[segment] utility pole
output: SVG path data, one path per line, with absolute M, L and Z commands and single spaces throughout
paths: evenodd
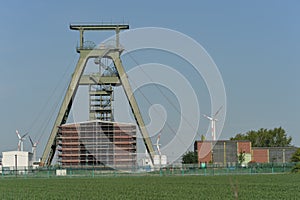
M 18 170 L 17 169 L 17 154 L 15 154 L 15 176 L 17 177 Z

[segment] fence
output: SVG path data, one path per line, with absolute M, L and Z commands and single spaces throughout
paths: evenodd
M 218 175 L 251 174 L 266 174 L 285 173 L 289 173 L 296 164 L 297 163 L 272 163 L 264 164 L 256 163 L 247 167 L 220 167 L 216 165 L 210 164 L 206 166 L 194 165 L 174 165 L 166 167 L 160 169 L 158 168 L 154 169 L 141 167 L 139 168 L 133 169 L 113 170 L 109 168 L 101 167 L 84 167 L 62 168 L 58 167 L 40 168 L 33 169 L 11 170 L 3 168 L 0 172 L 2 178 L 16 177 L 23 178 L 41 178 L 64 177 L 92 177 L 115 176 L 177 176 L 198 175 L 209 176 Z

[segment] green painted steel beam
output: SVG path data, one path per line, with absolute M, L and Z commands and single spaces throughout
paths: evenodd
M 112 30 L 117 30 L 115 29 L 124 30 L 129 29 L 129 25 L 127 24 L 98 24 L 100 25 L 94 24 L 71 24 L 70 27 L 71 30 L 75 30 L 92 31 Z
M 79 85 L 80 79 L 82 75 L 86 65 L 88 59 L 90 58 L 89 51 L 85 51 L 80 53 L 80 56 L 76 67 L 66 93 L 58 114 L 53 127 L 49 138 L 43 153 L 41 161 L 41 165 L 43 166 L 47 165 L 48 166 L 50 165 L 52 161 L 57 147 L 56 140 L 58 133 L 59 126 L 63 124 L 67 121 L 69 113 L 71 109 L 72 105 L 77 89 Z M 107 49 L 101 49 L 97 50 L 97 54 L 98 56 L 102 56 L 107 53 Z
M 107 85 L 109 84 L 115 86 L 120 84 L 119 78 L 116 76 L 114 77 L 102 76 L 99 74 L 94 74 L 90 75 L 82 75 L 79 84 L 82 85 L 99 85 L 99 84 L 103 85 Z
M 108 96 L 112 94 L 112 91 L 92 91 L 91 93 L 91 91 L 88 93 L 92 96 L 102 96 L 107 95 Z
M 136 100 L 133 93 L 125 71 L 122 65 L 119 52 L 111 52 L 107 55 L 111 57 L 118 72 L 120 80 L 132 110 L 133 114 L 138 126 L 143 138 L 144 143 L 148 152 L 149 152 L 152 163 L 154 163 L 153 161 L 155 153 L 152 143 L 147 130 L 140 111 Z

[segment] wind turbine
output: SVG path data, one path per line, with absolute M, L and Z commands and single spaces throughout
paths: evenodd
M 157 139 L 156 144 L 156 145 L 159 156 L 159 168 L 161 168 L 161 154 L 160 147 L 158 146 L 160 146 L 159 142 L 161 134 L 160 133 Z
M 22 136 L 19 134 L 18 130 L 16 130 L 16 133 L 19 139 L 18 146 L 18 151 L 23 151 L 23 140 L 24 142 L 26 135 L 27 137 L 28 132 L 26 133 Z
M 160 133 L 157 139 L 156 144 L 157 150 L 159 154 L 160 157 L 161 155 L 160 147 L 158 146 L 160 146 L 159 142 L 161 134 Z
M 210 120 L 211 124 L 211 126 L 212 140 L 215 141 L 216 139 L 216 121 L 217 123 L 218 119 L 216 119 L 216 117 L 219 113 L 223 106 L 221 106 L 215 114 L 211 116 L 203 115 L 205 117 L 209 120 Z
M 29 137 L 32 147 L 33 158 L 33 162 L 37 161 L 36 158 L 36 149 L 38 142 L 33 142 L 30 136 Z

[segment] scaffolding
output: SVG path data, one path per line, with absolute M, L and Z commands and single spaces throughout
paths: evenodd
M 136 144 L 136 126 L 132 124 L 111 122 L 97 120 L 92 121 L 68 124 L 65 124 L 59 127 L 59 136 L 58 141 L 59 149 L 58 160 L 63 167 L 86 166 L 103 166 L 116 169 L 134 169 L 137 163 Z

